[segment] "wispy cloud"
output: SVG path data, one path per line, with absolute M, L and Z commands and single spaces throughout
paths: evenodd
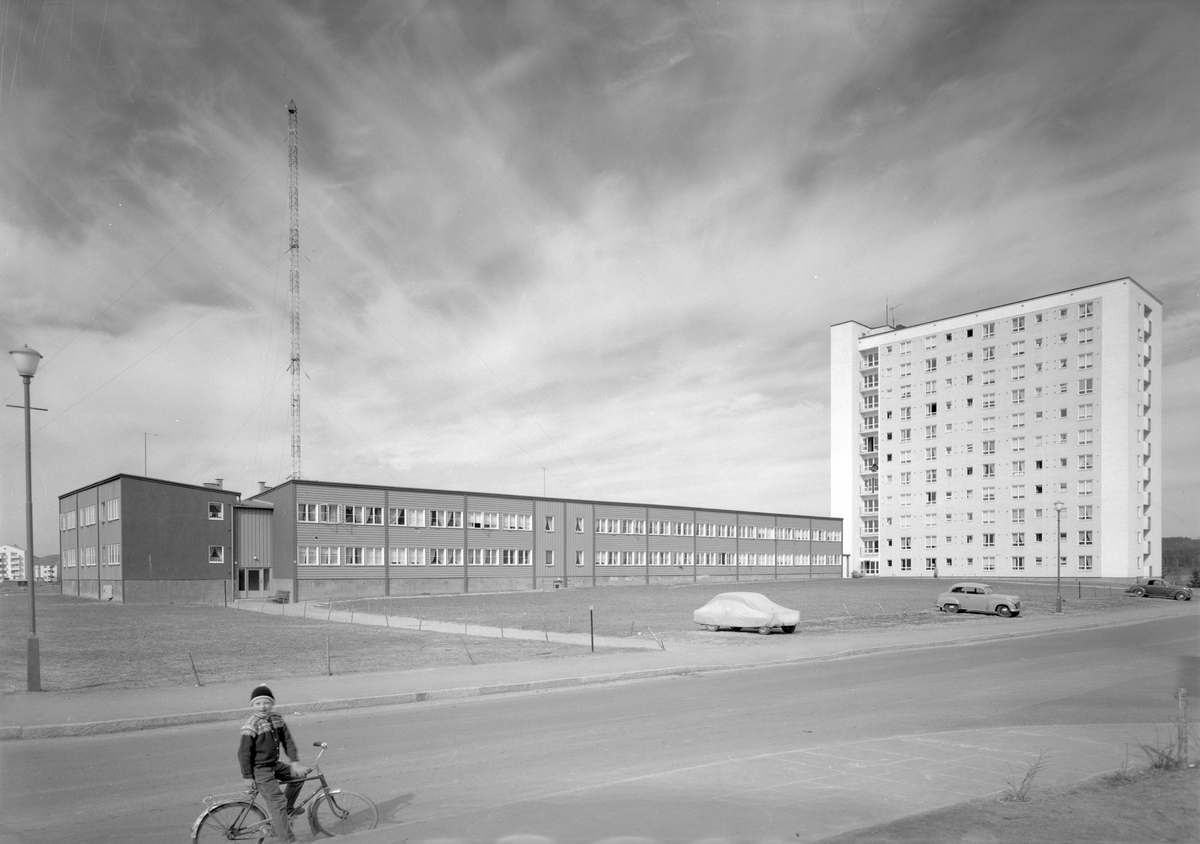
M 1167 533 L 1195 533 L 1199 499 L 1183 469 L 1200 461 L 1200 442 L 1187 421 L 1198 400 L 1197 208 L 1200 9 L 1184 3 L 646 3 L 383 3 L 75 4 L 72 15 L 9 0 L 0 32 L 0 337 L 46 354 L 34 393 L 50 411 L 36 422 L 39 541 L 51 549 L 56 495 L 120 470 L 197 482 L 218 476 L 244 492 L 289 472 L 287 101 L 299 104 L 304 471 L 316 478 L 579 496 L 819 513 L 828 512 L 828 325 L 848 319 L 881 322 L 887 302 L 907 324 L 1130 274 L 1166 302 L 1167 401 Z M 21 490 L 6 483 L 0 541 L 18 541 Z M 13 416 L 3 433 L 4 478 L 20 477 L 20 430 Z

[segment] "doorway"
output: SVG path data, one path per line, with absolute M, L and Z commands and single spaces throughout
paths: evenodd
M 265 597 L 270 590 L 270 568 L 243 568 L 238 570 L 238 598 Z

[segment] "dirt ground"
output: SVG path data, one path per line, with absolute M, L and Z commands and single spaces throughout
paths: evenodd
M 995 799 L 980 799 L 823 840 L 820 844 L 1010 844 L 1156 844 L 1160 842 L 1200 842 L 1200 769 L 1193 767 L 1180 771 L 1139 771 L 1129 783 L 1114 784 L 1111 777 L 1099 777 L 1078 786 L 1039 793 L 1035 786 L 1027 802 L 1002 802 Z

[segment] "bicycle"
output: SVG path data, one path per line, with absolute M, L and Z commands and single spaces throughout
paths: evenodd
M 313 742 L 320 750 L 307 776 L 296 782 L 320 781 L 320 786 L 297 804 L 290 814 L 296 818 L 307 811 L 312 834 L 329 836 L 346 834 L 375 828 L 378 821 L 378 809 L 370 799 L 362 795 L 341 789 L 331 789 L 319 766 L 319 761 L 327 746 L 325 742 Z M 191 827 L 191 841 L 195 844 L 232 841 L 261 842 L 274 833 L 266 811 L 257 802 L 257 788 L 253 787 L 247 792 L 209 796 L 202 801 L 205 808 Z

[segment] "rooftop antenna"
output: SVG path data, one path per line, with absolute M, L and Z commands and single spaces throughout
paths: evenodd
M 289 194 L 290 216 L 290 273 L 291 351 L 290 363 L 291 379 L 291 435 L 292 479 L 297 480 L 301 479 L 301 426 L 300 403 L 300 302 L 299 279 L 299 233 L 298 229 L 299 213 L 298 184 L 298 131 L 297 108 L 293 98 L 288 104 L 289 122 Z

